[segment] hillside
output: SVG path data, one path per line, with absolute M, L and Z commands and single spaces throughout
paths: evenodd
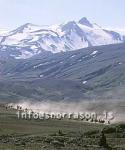
M 54 54 L 47 52 L 40 54 L 28 59 L 24 60 L 6 59 L 1 59 L 1 78 L 0 82 L 1 86 L 0 97 L 4 99 L 11 97 L 15 99 L 20 98 L 28 98 L 42 100 L 40 99 L 59 100 L 73 100 L 96 99 L 124 99 L 125 74 L 125 60 L 124 62 L 125 54 L 125 44 L 114 44 L 116 45 L 100 46 L 94 47 L 81 49 L 76 51 L 66 52 Z

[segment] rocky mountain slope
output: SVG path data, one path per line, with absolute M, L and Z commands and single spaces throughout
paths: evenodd
M 23 59 L 19 60 L 15 59 L 1 60 L 0 89 L 0 98 L 12 100 L 13 99 L 23 99 L 46 100 L 55 100 L 74 101 L 100 99 L 124 99 L 125 94 L 125 44 L 113 44 L 115 45 L 99 46 L 81 49 L 79 50 L 60 53 L 53 54 L 46 51 L 40 54 L 34 56 L 28 59 L 23 60 Z

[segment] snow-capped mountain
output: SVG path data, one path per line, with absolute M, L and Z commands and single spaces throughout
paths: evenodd
M 9 31 L 5 29 L 0 29 L 0 36 L 1 36 L 7 33 Z
M 86 47 L 102 45 L 106 45 L 110 44 L 121 43 L 125 41 L 125 37 L 122 35 L 114 31 L 110 31 L 102 28 L 96 24 L 92 23 L 84 17 L 77 22 L 75 21 L 71 21 L 63 24 L 48 26 L 39 26 L 28 23 L 14 30 L 3 35 L 0 35 L 0 53 L 4 52 L 5 56 L 5 52 L 9 50 L 8 56 L 9 55 L 17 59 L 24 59 L 32 57 L 33 55 L 41 53 L 43 51 L 49 51 L 53 53 L 63 52 L 80 49 Z

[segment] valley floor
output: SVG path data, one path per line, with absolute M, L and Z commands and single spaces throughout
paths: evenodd
M 94 150 L 92 149 L 99 150 L 105 149 L 124 150 L 125 148 L 125 124 L 123 123 L 116 124 L 110 125 L 99 124 L 87 123 L 79 121 L 57 120 L 43 120 L 45 121 L 37 120 L 24 120 L 18 119 L 16 115 L 16 111 L 13 109 L 8 109 L 3 105 L 1 103 L 0 108 L 0 150 L 55 150 Z

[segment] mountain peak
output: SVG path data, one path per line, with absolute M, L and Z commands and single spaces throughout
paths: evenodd
M 70 21 L 65 24 L 65 25 L 70 27 L 71 28 L 74 26 L 76 26 L 76 22 L 74 21 Z
M 75 21 L 70 21 L 68 22 L 62 27 L 62 31 L 67 30 L 71 30 L 78 25 L 76 23 Z
M 27 23 L 21 26 L 22 29 L 27 28 L 33 27 L 37 27 L 37 25 L 31 23 Z
M 86 17 L 84 17 L 80 19 L 79 22 L 81 24 L 89 27 L 93 27 L 93 26 L 90 22 Z
M 33 30 L 33 29 L 37 29 L 38 27 L 41 28 L 37 25 L 35 25 L 31 23 L 26 23 L 16 29 L 11 31 L 10 33 L 14 34 L 18 33 L 29 32 Z

